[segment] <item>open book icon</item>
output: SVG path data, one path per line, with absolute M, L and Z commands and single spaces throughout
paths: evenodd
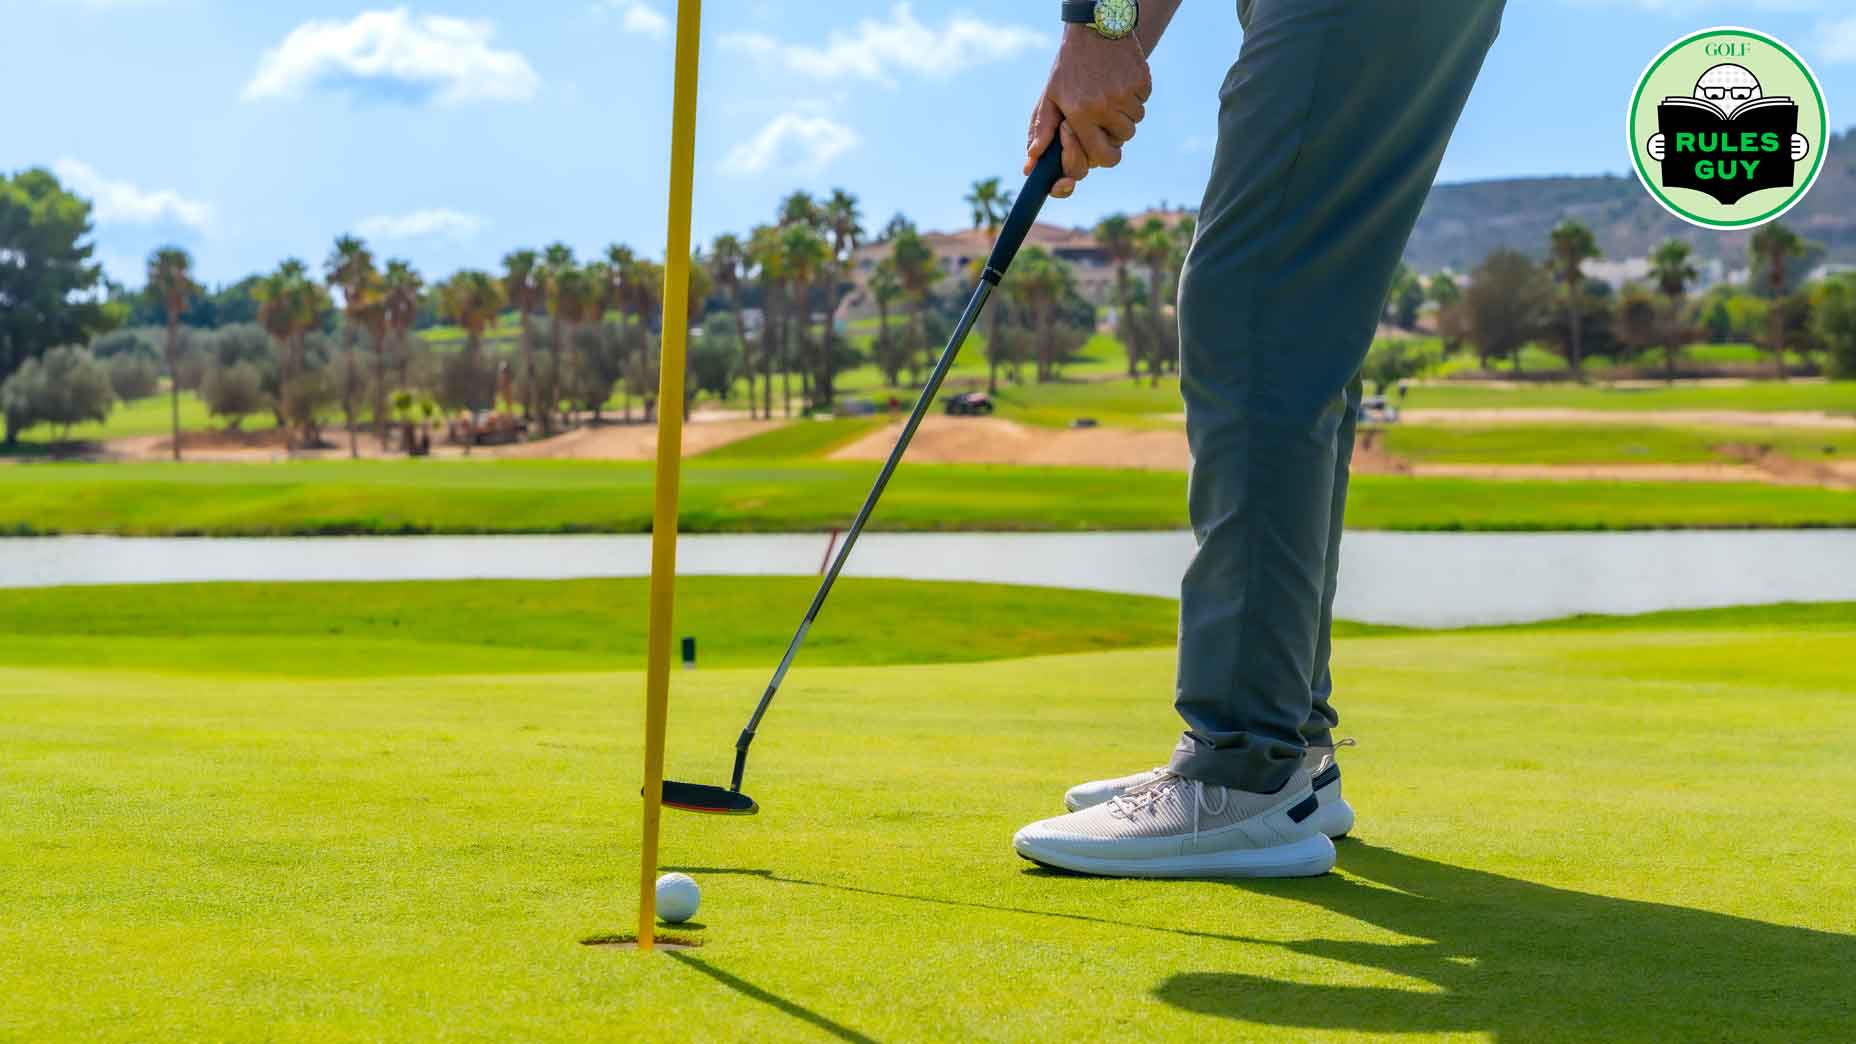
M 1658 106 L 1658 130 L 1665 139 L 1661 178 L 1665 187 L 1693 189 L 1729 206 L 1752 192 L 1773 188 L 1788 188 L 1794 185 L 1794 162 L 1791 157 L 1791 140 L 1797 128 L 1798 105 L 1789 97 L 1763 97 L 1742 102 L 1729 113 L 1708 99 L 1679 96 L 1665 98 Z

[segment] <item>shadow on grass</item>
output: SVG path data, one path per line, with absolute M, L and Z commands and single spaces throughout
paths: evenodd
M 1254 882 L 1247 889 L 1310 903 L 1416 941 L 1384 943 L 1314 939 L 1282 944 L 1293 952 L 1413 979 L 1429 987 L 1345 986 L 1290 982 L 1230 970 L 1173 975 L 1154 991 L 1160 1000 L 1193 1012 L 1306 1030 L 1379 1032 L 1478 1032 L 1503 1040 L 1826 1039 L 1848 1032 L 1856 1019 L 1856 936 L 1790 927 L 1675 906 L 1597 896 L 1431 861 L 1352 840 L 1340 845 L 1339 874 L 1304 882 Z
M 1116 919 L 1057 911 L 1042 911 L 1008 906 L 894 892 L 840 883 L 830 883 L 776 875 L 771 870 L 692 866 L 659 868 L 667 872 L 676 871 L 692 874 L 750 876 L 780 883 L 823 888 L 850 893 L 986 911 L 1009 913 L 1160 932 L 1187 937 L 1251 944 L 1268 944 L 1263 940 L 1225 933 L 1193 929 L 1134 924 Z M 1067 877 L 1087 879 L 1084 875 L 1071 874 L 1038 866 L 1028 866 L 1024 873 L 1036 876 Z
M 942 905 L 1110 925 L 1185 937 L 1272 946 L 1347 966 L 1336 974 L 1390 973 L 1424 985 L 1410 987 L 1329 985 L 1291 982 L 1223 969 L 1173 975 L 1153 990 L 1158 1000 L 1196 1013 L 1306 1030 L 1378 1032 L 1481 1032 L 1507 1042 L 1546 1039 L 1833 1039 L 1856 1023 L 1856 936 L 1783 926 L 1687 908 L 1581 893 L 1414 857 L 1354 840 L 1340 843 L 1339 873 L 1312 880 L 1244 882 L 1233 887 L 1311 904 L 1413 940 L 1387 943 L 1313 939 L 1284 943 L 1204 930 L 1132 923 L 1111 918 L 946 899 L 781 876 L 763 868 L 679 867 L 683 872 L 751 876 L 782 883 Z M 1081 883 L 1090 879 L 1031 867 L 1026 874 Z
M 817 1012 L 768 991 L 685 952 L 668 952 L 668 956 L 750 999 L 769 1005 L 838 1039 L 866 1044 L 874 1044 L 874 1040 Z

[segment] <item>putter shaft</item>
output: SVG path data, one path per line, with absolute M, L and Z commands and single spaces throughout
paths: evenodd
M 1063 173 L 1061 136 L 1057 135 L 1039 157 L 1001 227 L 979 281 L 910 414 L 902 432 L 830 564 L 806 614 L 790 642 L 763 695 L 737 741 L 730 790 L 739 794 L 748 751 L 757 729 L 877 503 L 900 462 L 984 306 L 1022 246 L 1050 192 Z
M 804 618 L 792 638 L 750 720 L 738 739 L 730 789 L 738 792 L 741 786 L 747 753 L 760 723 L 868 520 L 925 416 L 999 277 L 990 266 L 976 287 L 911 412 L 903 430 L 833 558 Z

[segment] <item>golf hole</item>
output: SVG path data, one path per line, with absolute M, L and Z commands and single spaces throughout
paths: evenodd
M 633 933 L 605 934 L 589 936 L 580 940 L 581 945 L 591 947 L 605 947 L 629 950 L 637 950 L 637 936 Z M 675 935 L 657 935 L 654 940 L 655 948 L 670 951 L 691 950 L 702 946 L 701 940 L 695 938 Z

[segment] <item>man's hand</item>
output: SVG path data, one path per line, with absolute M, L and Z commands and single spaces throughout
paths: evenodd
M 1066 199 L 1091 168 L 1116 166 L 1120 162 L 1123 145 L 1133 137 L 1153 87 L 1147 61 L 1136 37 L 1108 41 L 1086 26 L 1068 24 L 1045 90 L 1033 113 L 1028 138 L 1028 157 L 1023 171 L 1027 174 L 1062 127 L 1064 176 L 1055 183 L 1050 196 Z

